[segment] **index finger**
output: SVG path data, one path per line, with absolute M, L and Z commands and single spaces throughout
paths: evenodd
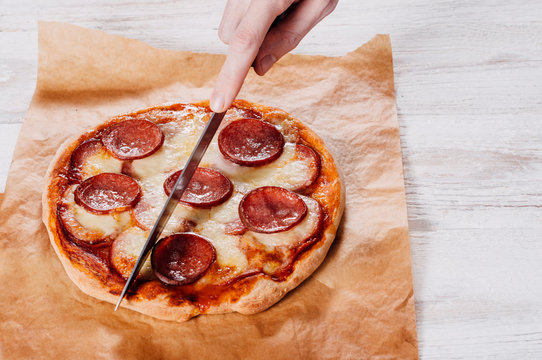
M 218 112 L 223 112 L 230 106 L 237 95 L 265 37 L 267 32 L 275 18 L 287 8 L 292 1 L 267 1 L 252 1 L 243 19 L 237 28 L 233 37 L 230 42 L 226 59 L 218 76 L 213 93 L 211 97 L 210 106 L 213 111 Z

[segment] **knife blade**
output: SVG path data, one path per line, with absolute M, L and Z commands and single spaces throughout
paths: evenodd
M 150 251 L 159 238 L 173 212 L 197 168 L 203 156 L 214 136 L 227 111 L 220 113 L 213 113 L 210 119 L 207 123 L 195 147 L 185 165 L 180 176 L 178 178 L 173 189 L 165 203 L 149 235 L 134 267 L 128 279 L 117 303 L 114 311 L 116 311 L 124 298 L 130 287 L 134 282 L 148 256 Z

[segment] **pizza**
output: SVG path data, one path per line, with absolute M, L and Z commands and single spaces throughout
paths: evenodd
M 280 109 L 237 100 L 229 110 L 161 236 L 121 306 L 161 319 L 183 321 L 198 315 L 234 312 L 253 314 L 269 308 L 313 273 L 323 260 L 335 236 L 344 206 L 344 189 L 335 162 L 320 138 L 304 124 Z M 97 127 L 63 143 L 52 161 L 46 176 L 43 197 L 43 221 L 47 228 L 52 245 L 70 279 L 86 294 L 111 303 L 116 303 L 150 231 L 212 112 L 206 102 L 159 106 L 112 118 Z

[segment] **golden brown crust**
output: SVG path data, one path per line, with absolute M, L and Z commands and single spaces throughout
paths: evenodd
M 324 211 L 324 226 L 321 239 L 302 253 L 294 260 L 292 273 L 282 281 L 276 281 L 263 274 L 254 275 L 238 281 L 233 292 L 222 297 L 220 302 L 211 303 L 203 307 L 188 301 L 173 302 L 164 291 L 155 292 L 155 288 L 143 285 L 124 301 L 122 306 L 149 315 L 165 320 L 184 321 L 201 313 L 217 314 L 235 311 L 244 314 L 253 314 L 269 308 L 316 270 L 325 257 L 327 252 L 333 241 L 344 209 L 344 187 L 333 158 L 320 138 L 305 125 L 282 110 L 237 99 L 233 106 L 239 109 L 260 113 L 268 121 L 283 125 L 283 131 L 296 133 L 298 142 L 311 146 L 322 158 L 320 178 L 308 189 L 303 192 L 319 201 Z M 60 227 L 56 210 L 58 201 L 68 183 L 66 175 L 71 153 L 83 142 L 89 139 L 114 122 L 122 121 L 128 116 L 149 111 L 149 109 L 114 118 L 94 129 L 74 138 L 69 139 L 60 146 L 49 167 L 45 179 L 42 201 L 43 210 L 42 219 L 47 228 L 51 243 L 71 280 L 86 294 L 115 304 L 122 289 L 122 282 L 110 272 L 107 263 L 101 264 L 95 258 L 91 259 L 99 265 L 89 268 L 84 261 L 92 256 L 82 251 L 68 240 Z M 201 102 L 193 105 L 207 107 L 209 102 Z M 169 108 L 165 106 L 152 109 Z M 150 297 L 146 292 L 154 293 Z

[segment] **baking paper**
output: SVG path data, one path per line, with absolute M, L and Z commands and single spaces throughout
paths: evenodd
M 65 139 L 89 129 L 115 115 L 164 103 L 205 100 L 209 97 L 224 56 L 156 49 L 141 42 L 61 23 L 39 23 L 39 70 L 36 90 L 21 131 L 0 209 L 0 277 L 4 282 L 0 305 L 0 358 L 9 359 L 94 359 L 141 359 L 164 358 L 187 359 L 417 359 L 417 346 L 404 182 L 394 89 L 391 46 L 389 36 L 379 35 L 353 52 L 340 57 L 287 55 L 263 77 L 250 73 L 238 98 L 282 108 L 307 124 L 324 139 L 342 171 L 346 187 L 346 211 L 336 239 L 322 265 L 313 275 L 269 310 L 250 316 L 235 314 L 200 316 L 184 323 L 163 321 L 125 309 L 113 313 L 113 305 L 85 295 L 70 281 L 50 244 L 45 227 L 41 221 L 41 195 L 44 174 L 56 150 Z

